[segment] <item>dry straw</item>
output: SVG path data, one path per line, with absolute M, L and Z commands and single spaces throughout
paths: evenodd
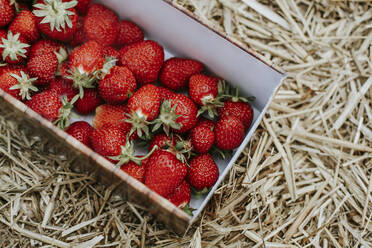
M 140 207 L 123 201 L 113 193 L 115 186 L 108 188 L 98 184 L 88 175 L 72 172 L 63 156 L 45 141 L 26 133 L 24 128 L 11 121 L 11 116 L 2 111 L 0 124 L 0 247 L 23 247 L 39 246 L 48 247 L 159 247 L 372 247 L 372 62 L 372 1 L 248 0 L 175 0 L 174 2 L 194 12 L 204 20 L 224 31 L 239 43 L 248 45 L 263 55 L 268 60 L 288 71 L 289 76 L 273 102 L 261 126 L 224 183 L 217 191 L 201 218 L 200 225 L 196 226 L 184 237 L 178 237 L 156 221 Z

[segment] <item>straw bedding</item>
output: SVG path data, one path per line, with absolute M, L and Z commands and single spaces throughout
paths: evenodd
M 0 247 L 28 247 L 32 246 L 59 247 L 154 247 L 372 247 L 372 63 L 372 1 L 357 1 L 263 0 L 259 2 L 248 0 L 174 0 L 180 5 L 194 12 L 205 21 L 225 32 L 240 43 L 246 44 L 260 53 L 265 59 L 278 65 L 288 72 L 288 77 L 271 106 L 260 127 L 237 163 L 204 212 L 199 223 L 182 238 L 168 230 L 139 207 L 123 201 L 112 193 L 116 187 L 105 187 L 96 183 L 89 175 L 73 173 L 69 168 L 67 160 L 45 141 L 27 134 L 26 128 L 8 120 L 4 110 L 0 117 Z

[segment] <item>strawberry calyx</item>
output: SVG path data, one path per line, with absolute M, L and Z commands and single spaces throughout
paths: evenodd
M 177 134 L 178 140 L 175 146 L 174 147 L 169 144 L 168 144 L 167 140 L 166 142 L 169 147 L 168 150 L 169 151 L 175 154 L 176 158 L 183 163 L 188 164 L 188 161 L 190 158 L 191 157 L 193 148 L 190 141 L 182 139 L 182 137 L 178 135 Z
M 132 140 L 131 142 L 128 135 L 127 138 L 127 140 L 125 146 L 121 146 L 121 154 L 117 156 L 110 156 L 109 158 L 118 162 L 116 165 L 120 167 L 124 164 L 126 164 L 132 161 L 139 165 L 141 165 L 143 160 L 144 160 L 151 156 L 154 151 L 159 147 L 155 146 L 154 146 L 152 150 L 149 153 L 142 157 L 137 157 L 133 154 L 135 154 L 134 144 Z
M 74 104 L 79 98 L 79 95 L 77 95 L 70 101 L 69 102 L 67 96 L 63 96 L 62 99 L 62 106 L 59 111 L 59 116 L 57 120 L 53 123 L 63 130 L 70 125 L 70 119 L 73 115 L 72 108 L 73 110 Z
M 226 99 L 231 99 L 232 102 L 240 102 L 238 101 L 245 102 L 252 102 L 256 99 L 255 98 L 254 96 L 246 97 L 239 96 L 239 89 L 237 88 L 232 88 L 226 85 L 223 96 Z
M 99 70 L 95 72 L 97 78 L 100 79 L 104 79 L 106 75 L 108 75 L 113 67 L 117 65 L 116 64 L 118 60 L 116 58 L 109 56 L 105 58 L 105 62 L 102 68 L 102 69 Z
M 222 158 L 222 159 L 226 159 L 226 157 L 228 157 L 232 156 L 232 151 L 228 150 L 222 150 L 214 145 L 213 145 L 210 150 L 210 153 L 214 155 L 216 155 Z
M 207 112 L 210 117 L 214 118 L 218 116 L 218 112 L 217 109 L 224 106 L 223 100 L 225 96 L 224 97 L 225 88 L 226 86 L 224 81 L 220 80 L 218 83 L 218 92 L 217 97 L 213 97 L 212 95 L 207 95 L 202 98 L 202 102 L 203 104 L 199 110 L 197 116 L 201 115 L 205 112 Z
M 184 212 L 191 216 L 193 216 L 193 211 L 197 210 L 195 209 L 190 207 L 189 204 L 184 205 L 186 206 L 179 206 Z
M 206 187 L 201 190 L 196 190 L 196 189 L 192 187 L 191 190 L 194 194 L 196 199 L 200 199 L 202 195 L 203 195 L 209 192 L 210 189 Z
M 40 3 L 33 5 L 36 9 L 33 11 L 34 15 L 38 17 L 43 18 L 41 23 L 50 23 L 50 28 L 53 32 L 55 28 L 58 32 L 62 32 L 62 29 L 65 30 L 67 24 L 67 27 L 72 28 L 73 25 L 70 16 L 75 14 L 73 11 L 69 10 L 77 5 L 78 1 L 74 0 L 66 2 L 63 2 L 63 0 L 43 0 L 44 3 Z
M 152 124 L 155 124 L 152 130 L 153 132 L 157 130 L 163 125 L 163 129 L 167 136 L 169 136 L 170 131 L 170 127 L 171 128 L 178 130 L 182 127 L 182 124 L 176 122 L 176 120 L 182 115 L 177 115 L 175 112 L 177 105 L 176 103 L 172 108 L 171 100 L 166 100 L 161 104 L 160 113 L 157 119 L 152 122 Z
M 23 43 L 19 40 L 20 36 L 20 33 L 13 35 L 12 31 L 8 31 L 7 38 L 2 38 L 2 44 L 0 44 L 0 48 L 3 48 L 2 58 L 4 62 L 9 55 L 10 61 L 14 61 L 18 60 L 18 56 L 25 58 L 26 58 L 26 48 L 30 47 L 30 45 L 28 44 Z
M 66 61 L 68 57 L 68 52 L 67 54 L 66 48 L 65 50 L 62 46 L 58 51 L 54 51 L 54 53 L 56 56 L 58 60 L 59 65 L 60 65 L 65 61 Z
M 65 78 L 69 79 L 73 81 L 73 87 L 78 89 L 79 90 L 79 94 L 78 94 L 81 99 L 84 97 L 84 88 L 95 88 L 94 83 L 95 83 L 97 79 L 95 75 L 95 73 L 87 73 L 80 67 L 67 71 L 70 75 Z
M 18 81 L 18 84 L 15 85 L 9 88 L 11 90 L 19 90 L 20 92 L 19 94 L 22 98 L 22 100 L 31 100 L 30 91 L 38 92 L 38 88 L 32 84 L 39 78 L 30 78 L 27 74 L 22 71 L 20 73 L 21 75 L 16 74 L 12 73 L 10 75 Z
M 124 120 L 127 122 L 131 124 L 132 126 L 132 128 L 129 134 L 130 136 L 135 132 L 137 132 L 138 137 L 142 139 L 150 139 L 150 132 L 149 127 L 150 123 L 151 122 L 147 121 L 147 116 L 143 115 L 142 112 L 138 111 L 133 111 L 132 115 L 127 113 L 126 115 L 130 118 Z

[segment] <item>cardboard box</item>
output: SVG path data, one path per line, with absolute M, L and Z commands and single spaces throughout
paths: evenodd
M 254 121 L 241 146 L 235 150 L 232 157 L 225 160 L 217 160 L 220 172 L 220 176 L 216 184 L 207 195 L 199 199 L 192 198 L 191 207 L 196 208 L 193 218 L 188 215 L 162 197 L 148 189 L 146 186 L 132 178 L 102 157 L 83 145 L 17 100 L 0 90 L 0 104 L 8 109 L 11 115 L 21 121 L 28 121 L 34 132 L 51 140 L 58 151 L 75 158 L 71 167 L 77 170 L 92 173 L 97 179 L 106 184 L 119 183 L 118 191 L 124 198 L 148 208 L 148 210 L 176 232 L 181 233 L 185 232 L 190 225 L 196 221 L 199 215 L 238 157 L 247 144 L 260 122 L 275 93 L 286 75 L 279 69 L 264 63 L 257 54 L 247 48 L 241 47 L 208 26 L 191 13 L 179 9 L 167 0 L 108 0 L 99 1 L 117 12 L 122 19 L 130 19 L 136 23 L 145 30 L 146 38 L 155 40 L 164 46 L 166 50 L 166 58 L 177 56 L 196 59 L 204 63 L 210 72 L 223 78 L 233 85 L 239 88 L 242 95 L 256 96 L 253 106 L 255 113 Z M 81 118 L 91 122 L 93 116 Z

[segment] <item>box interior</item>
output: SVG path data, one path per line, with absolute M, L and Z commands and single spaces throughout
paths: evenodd
M 166 59 L 174 56 L 192 58 L 200 61 L 204 63 L 210 73 L 217 75 L 224 79 L 234 86 L 238 87 L 242 95 L 256 97 L 253 106 L 255 114 L 253 123 L 243 142 L 239 148 L 235 150 L 232 156 L 224 160 L 216 158 L 220 173 L 220 177 L 215 186 L 211 189 L 209 193 L 197 199 L 193 196 L 190 206 L 195 209 L 191 223 L 194 221 L 207 203 L 215 190 L 224 178 L 235 161 L 248 142 L 253 133 L 257 127 L 274 93 L 283 79 L 285 75 L 271 68 L 241 48 L 237 46 L 172 6 L 167 2 L 159 0 L 155 1 L 141 0 L 107 0 L 105 1 L 96 1 L 104 4 L 117 12 L 121 19 L 128 19 L 138 24 L 144 31 L 147 39 L 151 39 L 156 41 L 163 45 L 165 49 Z M 71 121 L 84 120 L 92 123 L 93 115 L 88 116 L 79 116 Z M 148 148 L 138 148 L 138 154 L 144 154 Z

